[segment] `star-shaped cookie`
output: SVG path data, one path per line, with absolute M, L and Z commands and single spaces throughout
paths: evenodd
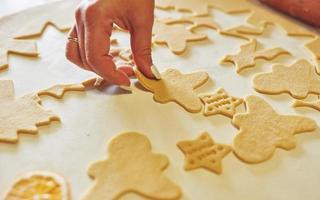
M 274 111 L 272 107 L 269 104 L 259 97 L 255 96 L 247 96 L 245 100 L 247 111 L 246 113 L 240 113 L 235 115 L 232 122 L 240 131 L 234 139 L 233 148 L 235 154 L 243 161 L 249 163 L 261 163 L 271 158 L 277 148 L 281 148 L 285 150 L 293 150 L 296 146 L 296 140 L 294 136 L 295 134 L 312 131 L 316 129 L 317 125 L 315 121 L 306 117 L 297 115 L 281 115 Z
M 158 20 L 156 20 L 154 24 L 153 31 L 153 41 L 157 44 L 166 44 L 173 53 L 177 54 L 181 54 L 186 50 L 187 46 L 187 42 L 192 41 L 198 41 L 207 39 L 207 37 L 205 34 L 195 33 L 185 27 L 178 25 L 174 24 L 170 25 Z
M 186 157 L 184 169 L 187 170 L 191 170 L 199 168 L 204 168 L 215 173 L 220 174 L 222 171 L 222 166 L 221 161 L 225 156 L 231 152 L 231 147 L 227 145 L 215 143 L 208 133 L 206 132 L 200 135 L 199 137 L 194 140 L 188 141 L 182 141 L 176 144 L 185 155 Z
M 289 52 L 281 48 L 277 48 L 265 50 L 257 51 L 257 41 L 253 38 L 249 43 L 245 44 L 240 47 L 240 52 L 234 55 L 227 55 L 222 61 L 223 63 L 230 62 L 234 64 L 235 64 L 236 69 L 237 73 L 239 73 L 246 68 L 254 67 L 255 65 L 255 60 L 258 59 L 270 60 L 274 59 L 279 56 L 285 54 L 290 54 Z
M 14 86 L 12 81 L 8 80 L 1 80 L 0 85 L 0 142 L 5 142 L 16 143 L 18 140 L 18 133 L 23 133 L 36 134 L 38 131 L 38 126 L 50 124 L 51 121 L 59 120 L 59 117 L 52 112 L 44 109 L 40 104 L 40 100 L 37 96 L 33 95 L 27 95 L 16 99 L 14 96 Z
M 233 116 L 236 112 L 236 107 L 242 104 L 243 100 L 242 99 L 230 96 L 223 88 L 219 88 L 215 93 L 211 94 L 200 94 L 199 97 L 204 104 L 204 114 L 205 116 L 209 116 L 219 114 L 225 115 L 226 116 L 232 118 Z
M 136 76 L 141 84 L 147 89 L 154 93 L 154 100 L 161 103 L 175 102 L 180 105 L 186 110 L 193 113 L 200 112 L 202 108 L 202 104 L 198 96 L 193 90 L 197 88 L 206 83 L 209 77 L 206 72 L 197 72 L 186 74 L 181 74 L 178 70 L 174 69 L 169 69 L 161 74 L 161 80 L 155 80 L 146 78 L 139 70 L 135 68 Z
M 274 94 L 289 93 L 293 97 L 299 99 L 306 98 L 308 94 L 320 94 L 320 76 L 316 72 L 315 67 L 310 64 L 307 60 L 301 59 L 289 66 L 285 66 L 277 64 L 272 66 L 272 72 L 266 73 L 261 73 L 256 75 L 253 80 L 253 84 L 255 89 L 259 92 L 269 94 Z

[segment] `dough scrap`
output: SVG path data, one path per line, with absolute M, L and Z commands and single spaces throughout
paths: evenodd
M 58 30 L 64 31 L 69 29 L 73 23 L 74 19 L 73 11 L 76 7 L 80 0 L 62 0 L 49 3 L 45 4 L 21 11 L 11 15 L 0 17 L 0 70 L 8 68 L 8 53 L 13 53 L 28 56 L 38 56 L 38 50 L 37 52 L 36 42 L 32 40 L 20 40 L 23 38 L 41 35 L 46 25 L 51 24 L 55 26 Z M 65 13 L 62 16 L 61 13 Z
M 233 116 L 236 112 L 236 107 L 242 104 L 243 100 L 242 99 L 230 96 L 222 87 L 212 94 L 200 94 L 199 97 L 202 102 L 203 102 L 204 106 L 204 114 L 205 116 L 209 116 L 219 114 L 232 118 Z
M 259 35 L 263 34 L 263 33 L 265 29 L 264 27 L 253 27 L 246 25 L 240 25 L 229 29 L 220 31 L 221 34 L 224 35 L 232 36 L 240 38 L 247 40 L 252 40 L 252 36 L 255 35 Z
M 268 73 L 260 73 L 254 77 L 253 82 L 254 87 L 258 92 L 268 94 L 274 94 L 289 93 L 293 97 L 299 99 L 306 98 L 308 94 L 320 94 L 320 76 L 316 72 L 315 67 L 311 65 L 306 59 L 301 59 L 289 66 L 277 65 L 273 65 L 272 72 Z
M 166 44 L 173 53 L 177 54 L 181 54 L 186 50 L 187 46 L 187 42 L 194 41 L 198 41 L 207 39 L 207 35 L 198 33 L 193 33 L 192 31 L 187 29 L 187 28 L 175 25 L 169 25 L 164 22 L 157 20 L 156 20 L 154 24 L 153 31 L 153 41 L 157 44 Z
M 194 140 L 184 141 L 178 142 L 177 145 L 179 148 L 186 156 L 184 170 L 191 170 L 199 168 L 204 168 L 208 170 L 217 174 L 222 174 L 222 164 L 221 162 L 223 158 L 231 152 L 231 147 L 227 145 L 215 143 L 211 137 L 207 132 L 203 132 L 199 137 Z
M 320 38 L 318 35 L 315 39 L 306 44 L 306 47 L 314 54 L 316 59 L 320 61 Z
M 306 117 L 297 115 L 281 115 L 275 112 L 269 104 L 261 98 L 256 96 L 247 96 L 245 100 L 247 111 L 246 113 L 240 113 L 235 115 L 232 122 L 240 131 L 234 139 L 233 147 L 235 155 L 243 161 L 249 163 L 261 163 L 271 158 L 277 148 L 281 148 L 285 150 L 293 150 L 296 146 L 296 140 L 294 135 L 300 133 L 313 131 L 318 127 L 315 121 Z
M 161 20 L 163 21 L 167 24 L 171 25 L 171 24 L 190 23 L 193 25 L 189 27 L 187 27 L 191 30 L 192 30 L 199 27 L 203 27 L 210 28 L 215 30 L 219 30 L 220 28 L 218 24 L 214 22 L 213 18 L 209 16 L 210 17 L 206 17 L 188 16 L 183 16 L 177 19 L 169 18 L 170 19 Z
M 247 68 L 254 67 L 255 65 L 255 60 L 258 59 L 270 60 L 274 59 L 279 56 L 285 54 L 290 54 L 289 52 L 281 48 L 276 48 L 264 50 L 257 51 L 257 41 L 253 38 L 250 42 L 240 46 L 240 52 L 234 55 L 227 55 L 222 61 L 223 63 L 230 62 L 234 64 L 235 64 L 236 69 L 237 73 L 239 73 L 243 70 Z
M 316 110 L 320 111 L 320 100 L 314 101 L 309 102 L 300 100 L 294 100 L 293 105 L 291 106 L 296 107 L 307 107 L 312 108 Z
M 147 137 L 141 134 L 134 132 L 126 132 L 116 137 L 109 143 L 108 152 L 109 156 L 108 159 L 96 162 L 91 165 L 88 171 L 90 177 L 95 180 L 94 186 L 88 191 L 82 200 L 112 200 L 119 199 L 121 196 L 130 192 L 134 192 L 147 198 L 161 200 L 171 200 L 178 199 L 181 195 L 181 191 L 179 187 L 169 179 L 163 175 L 163 171 L 168 167 L 169 162 L 166 156 L 151 152 L 151 144 Z
M 49 96 L 53 97 L 57 99 L 62 99 L 65 93 L 71 91 L 85 91 L 85 86 L 82 84 L 57 84 L 47 89 L 39 91 L 37 94 L 39 95 L 37 96 Z
M 71 200 L 70 188 L 66 180 L 61 176 L 57 174 L 51 172 L 43 171 L 33 171 L 35 172 L 30 172 L 18 178 L 11 187 L 5 196 L 4 200 L 35 199 L 61 200 Z
M 146 78 L 139 70 L 135 68 L 135 72 L 138 79 L 142 85 L 148 90 L 154 93 L 154 100 L 161 103 L 175 102 L 183 107 L 187 111 L 193 113 L 200 112 L 202 108 L 202 103 L 197 95 L 193 90 L 199 87 L 206 83 L 209 78 L 208 74 L 205 72 L 197 72 L 186 74 L 181 74 L 178 70 L 174 69 L 169 69 L 161 74 L 161 80 L 154 80 Z
M 14 88 L 13 81 L 9 80 L 2 80 L 0 83 L 0 122 L 0 142 L 5 142 L 14 143 L 18 142 L 18 133 L 23 133 L 36 134 L 38 131 L 38 126 L 49 125 L 51 121 L 59 121 L 59 117 L 51 111 L 46 110 L 39 104 L 40 100 L 37 96 L 33 95 L 28 95 L 15 99 L 14 94 Z
M 174 9 L 178 11 L 187 11 L 191 12 L 195 15 L 197 16 L 201 16 L 208 15 L 208 6 L 207 4 L 203 2 L 199 2 L 198 0 L 156 0 L 155 3 L 155 7 L 161 9 Z

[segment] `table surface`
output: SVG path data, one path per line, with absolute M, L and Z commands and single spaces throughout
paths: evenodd
M 152 143 L 153 151 L 168 156 L 171 164 L 164 173 L 183 189 L 183 200 L 199 199 L 230 200 L 238 199 L 253 200 L 280 200 L 284 199 L 297 200 L 305 199 L 312 200 L 320 200 L 320 133 L 319 129 L 311 133 L 300 134 L 296 136 L 298 144 L 294 150 L 288 151 L 277 149 L 272 159 L 258 165 L 249 165 L 240 161 L 231 153 L 223 161 L 223 174 L 217 175 L 202 169 L 187 172 L 183 170 L 184 156 L 176 146 L 177 141 L 192 139 L 207 130 L 217 142 L 231 144 L 237 129 L 232 126 L 229 118 L 221 116 L 204 117 L 201 113 L 193 114 L 187 112 L 175 103 L 161 104 L 154 102 L 151 93 L 141 90 L 134 86 L 132 94 L 126 93 L 115 87 L 109 87 L 102 91 L 92 90 L 85 93 L 73 92 L 67 94 L 63 100 L 57 100 L 49 97 L 43 99 L 44 107 L 52 110 L 61 117 L 61 123 L 53 123 L 48 126 L 41 127 L 38 136 L 20 135 L 19 144 L 0 144 L 0 193 L 4 192 L 17 175 L 34 170 L 48 170 L 64 175 L 70 183 L 74 199 L 79 199 L 93 183 L 86 174 L 89 163 L 106 158 L 107 142 L 119 133 L 129 131 L 137 131 L 146 135 Z M 302 57 L 312 60 L 312 56 L 303 46 L 311 38 L 297 37 L 288 37 L 280 27 L 272 26 L 262 35 L 256 38 L 266 47 L 281 47 L 290 51 L 295 57 L 282 56 L 271 62 L 257 60 L 257 66 L 238 75 L 233 66 L 220 65 L 219 61 L 227 54 L 236 53 L 245 40 L 223 36 L 211 29 L 201 28 L 196 30 L 209 35 L 208 41 L 191 43 L 186 53 L 180 56 L 174 55 L 165 46 L 154 46 L 153 51 L 154 62 L 161 71 L 169 67 L 174 67 L 183 72 L 204 71 L 209 73 L 211 80 L 196 92 L 210 92 L 222 87 L 234 96 L 243 97 L 251 94 L 263 97 L 268 102 L 281 114 L 301 114 L 313 118 L 320 124 L 320 116 L 317 111 L 309 109 L 295 109 L 291 107 L 292 98 L 286 94 L 274 96 L 263 95 L 254 91 L 251 81 L 255 73 L 271 70 L 270 65 L 275 62 L 289 64 Z M 64 46 L 67 35 L 49 26 L 38 40 L 40 58 L 30 58 L 11 54 L 9 59 L 10 69 L 0 73 L 0 79 L 11 79 L 15 82 L 16 95 L 21 96 L 60 83 L 77 83 L 93 76 L 90 72 L 83 71 L 67 61 L 64 56 Z M 0 16 L 48 1 L 40 0 L 1 0 Z M 228 15 L 217 10 L 211 10 L 214 19 L 223 29 L 244 23 L 248 14 Z M 128 46 L 129 34 L 118 32 L 114 36 L 119 40 L 121 46 Z M 177 12 L 167 12 L 156 10 L 156 16 L 178 16 Z M 128 194 L 121 199 L 142 199 L 134 194 Z M 239 112 L 244 111 L 244 106 L 239 106 Z M 310 99 L 317 97 L 311 95 Z

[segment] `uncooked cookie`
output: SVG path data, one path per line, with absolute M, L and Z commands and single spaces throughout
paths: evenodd
M 253 27 L 246 25 L 240 25 L 229 29 L 220 31 L 221 34 L 224 35 L 232 36 L 248 40 L 251 40 L 253 35 L 259 35 L 263 34 L 263 33 L 265 29 L 264 27 Z
M 15 99 L 14 94 L 14 86 L 12 81 L 8 80 L 2 80 L 0 83 L 0 111 L 0 142 L 5 142 L 16 143 L 18 140 L 18 133 L 22 133 L 37 134 L 38 130 L 37 126 L 48 125 L 52 121 L 56 121 L 60 118 L 52 112 L 44 109 L 39 103 L 40 99 L 33 95 L 27 95 L 17 99 Z
M 295 134 L 312 131 L 316 129 L 317 125 L 315 121 L 306 117 L 297 115 L 281 115 L 275 112 L 269 104 L 259 97 L 255 96 L 247 96 L 245 100 L 247 111 L 248 112 L 235 115 L 232 122 L 240 131 L 234 139 L 233 148 L 236 155 L 243 161 L 249 163 L 261 163 L 271 158 L 277 148 L 281 148 L 285 150 L 293 150 L 296 146 L 296 140 L 294 136 Z
M 64 31 L 70 28 L 73 23 L 74 19 L 74 11 L 76 7 L 80 0 L 61 0 L 50 3 L 48 3 L 25 10 L 11 15 L 5 16 L 0 18 L 0 40 L 0 70 L 8 67 L 7 56 L 8 52 L 22 55 L 31 56 L 37 56 L 38 54 L 35 41 L 32 40 L 28 41 L 19 39 L 39 35 L 42 33 L 46 25 L 51 24 L 60 30 Z M 61 13 L 65 13 L 62 16 Z
M 239 73 L 243 70 L 247 68 L 254 67 L 255 65 L 255 60 L 258 59 L 270 60 L 274 59 L 279 56 L 285 54 L 290 54 L 289 52 L 281 48 L 277 48 L 257 51 L 257 41 L 253 38 L 249 43 L 245 44 L 240 47 L 240 52 L 234 55 L 227 55 L 222 61 L 223 63 L 230 62 L 234 64 L 235 64 L 236 69 L 237 73 Z
M 320 100 L 314 101 L 309 102 L 300 100 L 294 100 L 294 102 L 292 106 L 295 107 L 307 107 L 312 108 L 316 110 L 320 111 Z
M 171 18 L 163 20 L 166 24 L 178 24 L 185 23 L 189 23 L 193 24 L 189 27 L 187 27 L 191 30 L 192 30 L 199 27 L 203 27 L 210 28 L 216 30 L 220 29 L 219 25 L 216 24 L 218 23 L 215 23 L 212 17 L 204 17 L 188 16 L 184 16 L 176 19 Z
M 320 60 L 320 38 L 318 35 L 316 38 L 307 44 L 306 45 L 307 48 L 314 54 L 316 59 Z
M 58 99 L 62 99 L 65 93 L 71 91 L 85 91 L 85 86 L 82 84 L 57 84 L 47 89 L 39 91 L 37 94 L 39 95 L 37 96 L 50 96 Z
M 156 0 L 155 8 L 166 9 L 175 9 L 179 11 L 187 11 L 191 12 L 195 15 L 199 16 L 208 15 L 208 6 L 204 1 L 200 2 L 197 0 Z
M 255 89 L 259 92 L 267 94 L 274 94 L 289 93 L 293 97 L 299 99 L 305 98 L 309 94 L 313 93 L 316 94 L 320 94 L 320 76 L 316 72 L 315 67 L 310 64 L 307 60 L 301 59 L 289 66 L 285 66 L 277 64 L 272 66 L 272 72 L 268 73 L 261 73 L 255 76 L 253 80 L 253 84 Z
M 37 171 L 33 172 L 30 172 L 18 178 L 11 187 L 5 196 L 4 200 L 37 200 L 35 199 L 44 200 L 71 200 L 71 195 L 68 183 L 63 177 L 57 174 L 51 172 L 43 171 Z
M 209 116 L 219 114 L 232 118 L 233 116 L 236 112 L 236 107 L 242 104 L 243 100 L 242 99 L 230 96 L 223 88 L 221 88 L 212 94 L 200 94 L 199 97 L 204 104 L 204 110 L 203 112 L 205 116 Z
M 148 198 L 148 199 L 165 200 L 172 200 L 179 199 L 181 192 L 180 188 L 163 174 L 163 171 L 168 167 L 169 162 L 166 156 L 151 152 L 151 144 L 147 137 L 141 134 L 134 132 L 127 132 L 115 137 L 109 144 L 108 151 L 109 159 L 96 162 L 91 165 L 88 171 L 90 177 L 95 180 L 94 186 L 88 191 L 82 200 L 114 200 L 119 199 L 122 195 L 133 192 Z
M 207 39 L 207 37 L 205 34 L 195 33 L 182 26 L 173 24 L 174 25 L 169 25 L 164 22 L 156 20 L 154 24 L 153 31 L 153 41 L 157 44 L 166 44 L 173 53 L 177 54 L 181 54 L 186 50 L 187 46 L 187 42 L 194 41 L 198 41 Z
M 186 110 L 193 113 L 200 112 L 202 107 L 202 103 L 197 95 L 193 90 L 199 87 L 206 83 L 209 77 L 206 72 L 196 72 L 188 74 L 181 74 L 178 70 L 172 69 L 167 70 L 161 74 L 161 80 L 155 80 L 146 78 L 140 71 L 135 68 L 135 72 L 138 79 L 141 84 L 147 89 L 154 93 L 154 100 L 161 103 L 175 102 L 180 105 Z
M 177 145 L 179 148 L 186 156 L 184 170 L 192 170 L 200 168 L 204 168 L 214 173 L 221 174 L 222 170 L 222 166 L 221 162 L 224 157 L 231 152 L 231 147 L 227 145 L 215 143 L 209 134 L 208 135 L 207 131 L 194 140 L 177 142 Z

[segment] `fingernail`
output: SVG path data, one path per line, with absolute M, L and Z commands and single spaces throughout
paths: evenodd
M 132 88 L 129 86 L 124 85 L 120 85 L 119 87 L 124 90 L 132 92 Z
M 104 80 L 103 78 L 99 77 L 97 77 L 95 82 L 94 85 L 95 86 L 100 86 Z
M 156 79 L 160 80 L 161 79 L 161 75 L 157 68 L 153 65 L 151 67 L 151 71 L 155 77 Z

